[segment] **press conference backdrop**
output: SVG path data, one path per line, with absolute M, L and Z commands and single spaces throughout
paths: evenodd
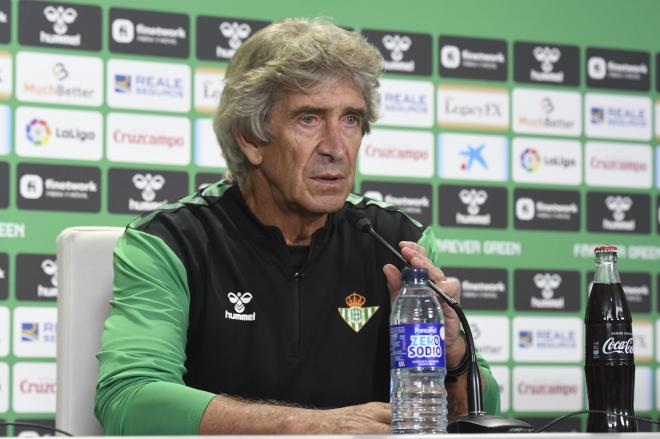
M 221 92 L 224 69 L 237 48 L 258 29 L 287 16 L 326 16 L 364 35 L 383 53 L 385 73 L 381 86 L 380 119 L 360 149 L 356 190 L 403 207 L 410 215 L 435 228 L 446 273 L 462 279 L 463 305 L 468 311 L 478 345 L 500 383 L 503 412 L 541 425 L 552 416 L 587 406 L 583 377 L 583 316 L 593 269 L 592 250 L 596 244 L 616 244 L 621 251 L 620 270 L 634 318 L 636 377 L 635 404 L 637 413 L 657 419 L 660 408 L 660 227 L 658 209 L 660 202 L 660 41 L 657 30 L 660 6 L 651 0 L 625 4 L 609 0 L 533 2 L 521 0 L 410 1 L 256 2 L 161 1 L 138 4 L 129 0 L 53 2 L 0 0 L 0 420 L 36 420 L 51 426 L 55 408 L 56 279 L 55 238 L 64 227 L 76 225 L 125 225 L 130 219 L 219 178 L 226 167 L 211 129 L 211 117 Z M 558 430 L 581 430 L 584 422 L 574 418 L 560 425 Z M 21 433 L 18 427 L 0 433 Z

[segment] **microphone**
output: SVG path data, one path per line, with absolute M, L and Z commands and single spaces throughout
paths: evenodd
M 486 433 L 509 432 L 531 432 L 534 428 L 529 424 L 520 420 L 488 415 L 483 410 L 483 396 L 481 386 L 481 378 L 478 368 L 476 357 L 476 351 L 470 326 L 464 312 L 458 303 L 433 282 L 429 279 L 426 284 L 446 303 L 455 311 L 463 328 L 465 335 L 466 348 L 468 352 L 467 385 L 468 415 L 457 418 L 448 423 L 448 433 Z M 410 267 L 408 261 L 382 237 L 375 231 L 369 219 L 361 212 L 355 209 L 345 209 L 344 214 L 347 221 L 357 230 L 368 234 L 390 251 L 404 266 Z

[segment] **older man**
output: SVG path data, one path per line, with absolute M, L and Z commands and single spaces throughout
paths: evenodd
M 367 236 L 355 230 L 343 217 L 347 209 L 359 210 L 390 243 L 399 246 L 411 266 L 428 268 L 432 279 L 458 298 L 458 281 L 448 280 L 434 264 L 438 259 L 433 234 L 396 209 L 349 193 L 354 181 L 356 156 L 364 134 L 376 117 L 376 96 L 381 57 L 377 51 L 358 35 L 322 21 L 286 20 L 258 32 L 237 51 L 226 73 L 222 102 L 215 119 L 215 128 L 230 170 L 230 178 L 131 222 L 116 248 L 113 311 L 106 324 L 101 353 L 96 412 L 108 434 L 353 433 L 386 433 L 390 431 L 388 318 L 391 299 L 402 283 L 395 261 Z M 464 360 L 465 347 L 454 312 L 445 307 L 447 367 L 451 372 Z M 459 369 L 447 383 L 451 414 L 466 413 L 465 378 Z M 498 391 L 486 364 L 482 362 L 487 408 L 497 412 Z M 353 321 L 345 310 L 358 308 L 364 317 Z

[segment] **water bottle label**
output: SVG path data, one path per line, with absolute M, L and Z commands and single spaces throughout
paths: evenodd
M 390 326 L 391 369 L 406 368 L 414 368 L 445 367 L 445 342 L 444 325 L 441 323 L 424 323 L 422 324 L 408 324 L 394 325 Z

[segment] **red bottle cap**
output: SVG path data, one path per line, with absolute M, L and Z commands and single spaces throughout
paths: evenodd
M 594 253 L 610 252 L 614 252 L 617 253 L 618 251 L 617 247 L 615 246 L 599 246 L 594 249 Z

